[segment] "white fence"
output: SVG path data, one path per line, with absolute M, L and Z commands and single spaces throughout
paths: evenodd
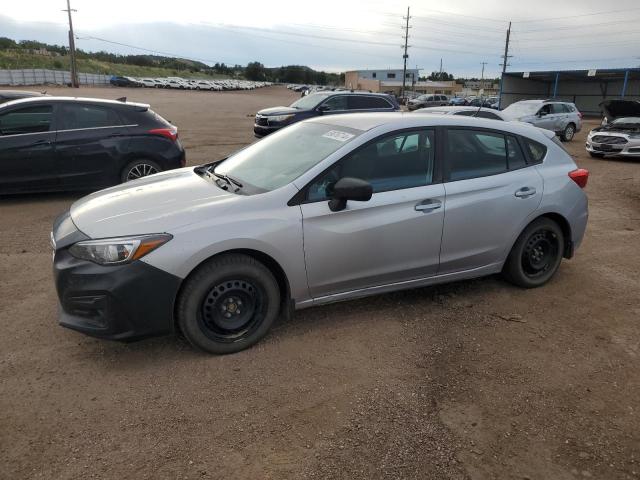
M 47 84 L 66 85 L 71 83 L 71 77 L 70 72 L 57 70 L 35 69 L 20 69 L 16 70 L 0 70 L 0 85 L 9 85 L 13 86 L 30 85 L 43 85 Z M 107 85 L 111 76 L 107 75 L 84 73 L 78 73 L 78 78 L 81 85 Z

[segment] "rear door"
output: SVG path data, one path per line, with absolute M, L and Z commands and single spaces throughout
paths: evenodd
M 490 130 L 467 128 L 448 128 L 444 145 L 444 159 L 446 203 L 439 275 L 499 264 L 503 261 L 522 224 L 539 206 L 543 192 L 543 181 L 534 166 L 527 164 L 517 137 Z
M 56 160 L 57 169 L 61 185 L 68 188 L 90 188 L 118 183 L 120 175 L 121 161 L 126 151 L 127 137 L 127 128 L 115 110 L 109 106 L 70 102 L 60 104 L 57 111 Z
M 52 189 L 57 187 L 57 178 L 54 158 L 53 105 L 44 103 L 35 105 L 5 109 L 0 114 L 0 191 L 23 191 Z
M 435 131 L 430 129 L 397 132 L 381 137 L 340 160 L 306 187 L 305 198 L 301 205 L 303 220 L 305 257 L 310 293 L 315 298 L 392 283 L 433 276 L 438 269 L 444 206 L 444 189 L 435 166 Z M 345 210 L 333 212 L 328 208 L 328 201 L 333 183 L 343 177 L 355 177 L 371 182 L 374 194 L 367 202 L 349 201 Z

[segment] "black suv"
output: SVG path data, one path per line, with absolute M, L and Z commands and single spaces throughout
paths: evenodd
M 352 92 L 348 91 L 342 92 L 329 91 L 316 93 L 302 97 L 288 107 L 274 107 L 261 110 L 255 115 L 254 133 L 257 137 L 261 137 L 286 126 L 299 121 L 325 114 L 337 114 L 361 112 L 387 112 L 400 110 L 400 106 L 392 95 L 385 94 Z
M 185 166 L 185 152 L 179 141 L 177 128 L 152 111 L 149 105 L 106 100 L 63 97 L 42 97 L 11 101 L 0 106 L 0 193 L 17 193 L 39 191 L 98 189 L 162 171 Z

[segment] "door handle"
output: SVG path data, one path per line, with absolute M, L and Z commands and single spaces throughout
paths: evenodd
M 427 199 L 415 205 L 414 209 L 417 211 L 422 211 L 426 213 L 437 209 L 441 208 L 442 204 L 440 201 L 435 200 Z
M 532 187 L 523 187 L 515 192 L 514 195 L 519 198 L 527 198 L 536 194 L 536 189 Z
M 33 145 L 47 145 L 51 144 L 51 141 L 46 139 L 41 139 L 34 142 Z

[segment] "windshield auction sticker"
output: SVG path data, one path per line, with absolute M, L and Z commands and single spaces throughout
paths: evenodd
M 354 135 L 346 132 L 335 130 L 331 130 L 322 135 L 324 137 L 336 140 L 341 142 L 345 142 L 349 140 L 354 137 Z

